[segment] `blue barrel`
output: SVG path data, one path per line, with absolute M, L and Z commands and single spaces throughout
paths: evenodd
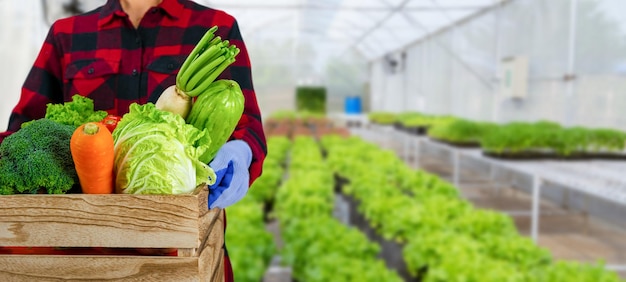
M 358 96 L 347 96 L 345 99 L 345 113 L 348 114 L 359 114 L 362 112 L 361 107 L 361 98 Z

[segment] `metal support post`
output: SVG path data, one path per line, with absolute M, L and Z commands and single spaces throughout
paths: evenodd
M 540 212 L 539 208 L 540 202 L 540 190 L 542 182 L 542 179 L 536 175 L 533 175 L 532 199 L 532 204 L 531 211 L 532 209 L 531 222 L 531 236 L 532 240 L 536 243 L 538 242 L 539 214 Z
M 393 131 L 389 130 L 389 128 L 385 127 L 383 127 L 384 132 L 381 132 L 381 136 L 383 136 L 384 140 L 384 145 L 383 145 L 385 149 L 393 150 L 392 146 L 391 141 L 393 135 Z
M 453 183 L 456 188 L 457 186 L 457 189 L 460 189 L 459 183 L 460 173 L 460 165 L 459 152 L 455 150 L 454 150 L 452 151 L 451 151 L 453 155 Z
M 491 162 L 489 162 L 489 181 L 493 183 L 494 187 L 494 194 L 497 196 L 501 195 L 500 194 L 500 184 L 498 180 L 496 178 L 496 171 L 495 164 Z
M 566 210 L 569 210 L 570 194 L 570 190 L 568 189 L 563 189 L 562 198 L 562 200 L 561 207 Z
M 419 136 L 415 138 L 414 158 L 414 160 L 416 169 L 419 169 L 420 167 L 420 152 L 421 140 L 421 136 L 420 138 Z
M 590 197 L 588 194 L 585 196 L 584 207 L 584 211 L 583 215 L 585 228 L 585 234 L 589 235 L 591 232 L 589 216 L 590 201 Z
M 403 132 L 402 134 L 402 138 L 404 147 L 403 146 L 403 151 L 402 155 L 404 160 L 408 163 L 410 160 L 410 154 L 409 156 L 410 148 L 410 137 L 408 133 L 407 132 Z

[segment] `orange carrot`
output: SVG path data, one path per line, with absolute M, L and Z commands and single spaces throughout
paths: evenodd
M 112 134 L 103 124 L 94 122 L 89 122 L 78 127 L 72 136 L 70 142 L 70 149 L 83 193 L 88 194 L 109 194 L 113 193 L 114 187 L 114 174 L 113 170 L 114 162 L 114 144 Z

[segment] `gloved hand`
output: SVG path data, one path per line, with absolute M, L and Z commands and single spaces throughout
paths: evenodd
M 209 165 L 216 172 L 216 181 L 214 185 L 209 186 L 209 208 L 219 207 L 220 208 L 225 208 L 241 200 L 247 193 L 249 186 L 249 167 L 251 163 L 252 155 L 251 149 L 245 141 L 239 140 L 233 140 L 224 144 L 218 151 L 216 155 Z

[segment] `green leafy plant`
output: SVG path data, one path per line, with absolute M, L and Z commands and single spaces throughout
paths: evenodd
M 624 150 L 626 142 L 626 133 L 617 130 L 607 129 L 594 129 L 579 127 L 564 128 L 554 122 L 543 121 L 534 123 L 515 122 L 495 127 L 494 129 L 485 134 L 481 140 L 481 146 L 486 153 L 505 154 L 514 156 L 528 153 L 532 154 L 549 156 L 568 157 L 580 155 L 603 153 L 614 153 L 618 154 Z
M 234 271 L 237 281 L 251 281 L 257 282 L 261 280 L 273 256 L 277 250 L 273 240 L 273 236 L 265 228 L 265 205 L 273 201 L 277 190 L 282 181 L 285 170 L 284 165 L 287 159 L 288 152 L 292 142 L 284 136 L 272 136 L 267 139 L 268 152 L 263 167 L 263 174 L 254 183 L 250 189 L 247 196 L 236 204 L 227 208 L 229 224 L 226 234 L 226 241 Z
M 488 122 L 477 122 L 464 119 L 456 119 L 448 123 L 444 123 L 429 129 L 428 134 L 431 137 L 437 139 L 454 143 L 465 144 L 474 144 L 479 145 L 481 140 L 484 135 L 495 128 L 496 124 Z
M 289 110 L 282 110 L 274 112 L 267 117 L 270 119 L 288 120 L 292 120 L 296 118 L 298 114 L 297 113 L 297 112 Z
M 389 112 L 371 112 L 368 114 L 368 118 L 370 122 L 384 125 L 389 125 L 393 124 L 396 120 L 396 114 Z
M 599 151 L 603 150 L 612 151 L 623 151 L 625 147 L 626 142 L 626 133 L 624 132 L 612 129 L 590 129 L 588 132 L 589 144 L 585 147 L 592 151 Z
M 554 139 L 555 133 L 562 129 L 558 124 L 554 124 L 547 122 L 530 123 L 524 122 L 513 122 L 496 128 L 489 132 L 482 138 L 481 143 L 483 149 L 490 152 L 501 153 L 507 152 L 518 153 L 527 150 L 542 148 L 546 148 Z
M 275 247 L 272 234 L 265 230 L 265 226 L 262 203 L 256 201 L 251 197 L 246 197 L 236 204 L 227 208 L 228 218 L 228 228 L 225 237 L 225 241 L 228 247 L 229 255 L 237 281 L 242 281 L 257 282 L 262 278 L 275 252 Z
M 607 271 L 602 262 L 591 264 L 585 264 L 569 261 L 557 261 L 549 266 L 532 273 L 532 277 L 534 281 L 545 282 L 576 281 L 603 282 L 620 282 L 625 280 L 620 279 L 616 272 Z
M 456 120 L 456 117 L 444 115 L 440 116 L 436 115 L 425 114 L 416 112 L 405 112 L 397 115 L 397 121 L 405 127 L 412 128 L 421 127 L 425 127 L 430 128 Z
M 88 122 L 100 122 L 107 114 L 107 112 L 102 110 L 94 110 L 94 103 L 92 99 L 79 95 L 73 95 L 71 101 L 59 104 L 55 104 L 51 103 L 47 104 L 45 118 L 62 124 L 71 125 L 76 128 L 81 125 Z M 24 126 L 29 123 L 25 123 Z
M 204 162 L 199 159 L 204 152 L 209 149 L 210 139 L 206 132 L 186 123 L 180 115 L 156 109 L 155 105 L 151 103 L 140 105 L 133 103 L 130 107 L 129 113 L 125 114 L 113 133 L 115 148 L 116 193 L 145 194 L 174 194 L 191 193 L 198 185 L 205 183 L 210 185 L 215 182 L 215 172 Z
M 349 184 L 343 187 L 343 192 L 355 198 L 359 204 L 358 210 L 378 233 L 388 240 L 393 240 L 403 245 L 403 257 L 410 273 L 421 281 L 446 282 L 492 282 L 509 281 L 513 282 L 544 281 L 614 281 L 615 274 L 599 267 L 559 266 L 553 262 L 550 252 L 539 247 L 529 239 L 518 234 L 511 218 L 504 214 L 489 210 L 478 209 L 460 198 L 453 185 L 425 172 L 413 172 L 394 155 L 356 137 L 345 139 L 334 136 L 324 136 L 320 142 L 328 153 L 327 162 L 330 168 L 347 180 Z M 540 123 L 537 130 L 550 131 L 559 126 L 551 123 Z M 527 144 L 539 144 L 550 142 L 549 138 L 528 138 Z M 525 129 L 526 124 L 516 124 L 517 128 Z
M 267 143 L 268 153 L 264 162 L 263 171 L 262 175 L 258 178 L 255 181 L 249 189 L 248 196 L 254 198 L 258 201 L 267 204 L 273 203 L 278 188 L 285 172 L 284 163 L 287 157 L 288 151 L 291 145 L 291 141 L 286 136 L 272 136 L 267 138 Z
M 334 203 L 334 180 L 333 173 L 322 158 L 320 149 L 313 138 L 300 136 L 295 139 L 291 150 L 288 177 L 281 186 L 276 196 L 275 216 L 280 220 L 281 235 L 285 243 L 283 257 L 286 262 L 293 267 L 294 278 L 299 281 L 393 281 L 402 281 L 395 272 L 389 270 L 376 256 L 380 250 L 379 246 L 369 241 L 365 235 L 356 229 L 345 226 L 331 217 Z
M 326 113 L 326 87 L 301 86 L 296 88 L 296 107 L 297 111 L 317 113 Z

